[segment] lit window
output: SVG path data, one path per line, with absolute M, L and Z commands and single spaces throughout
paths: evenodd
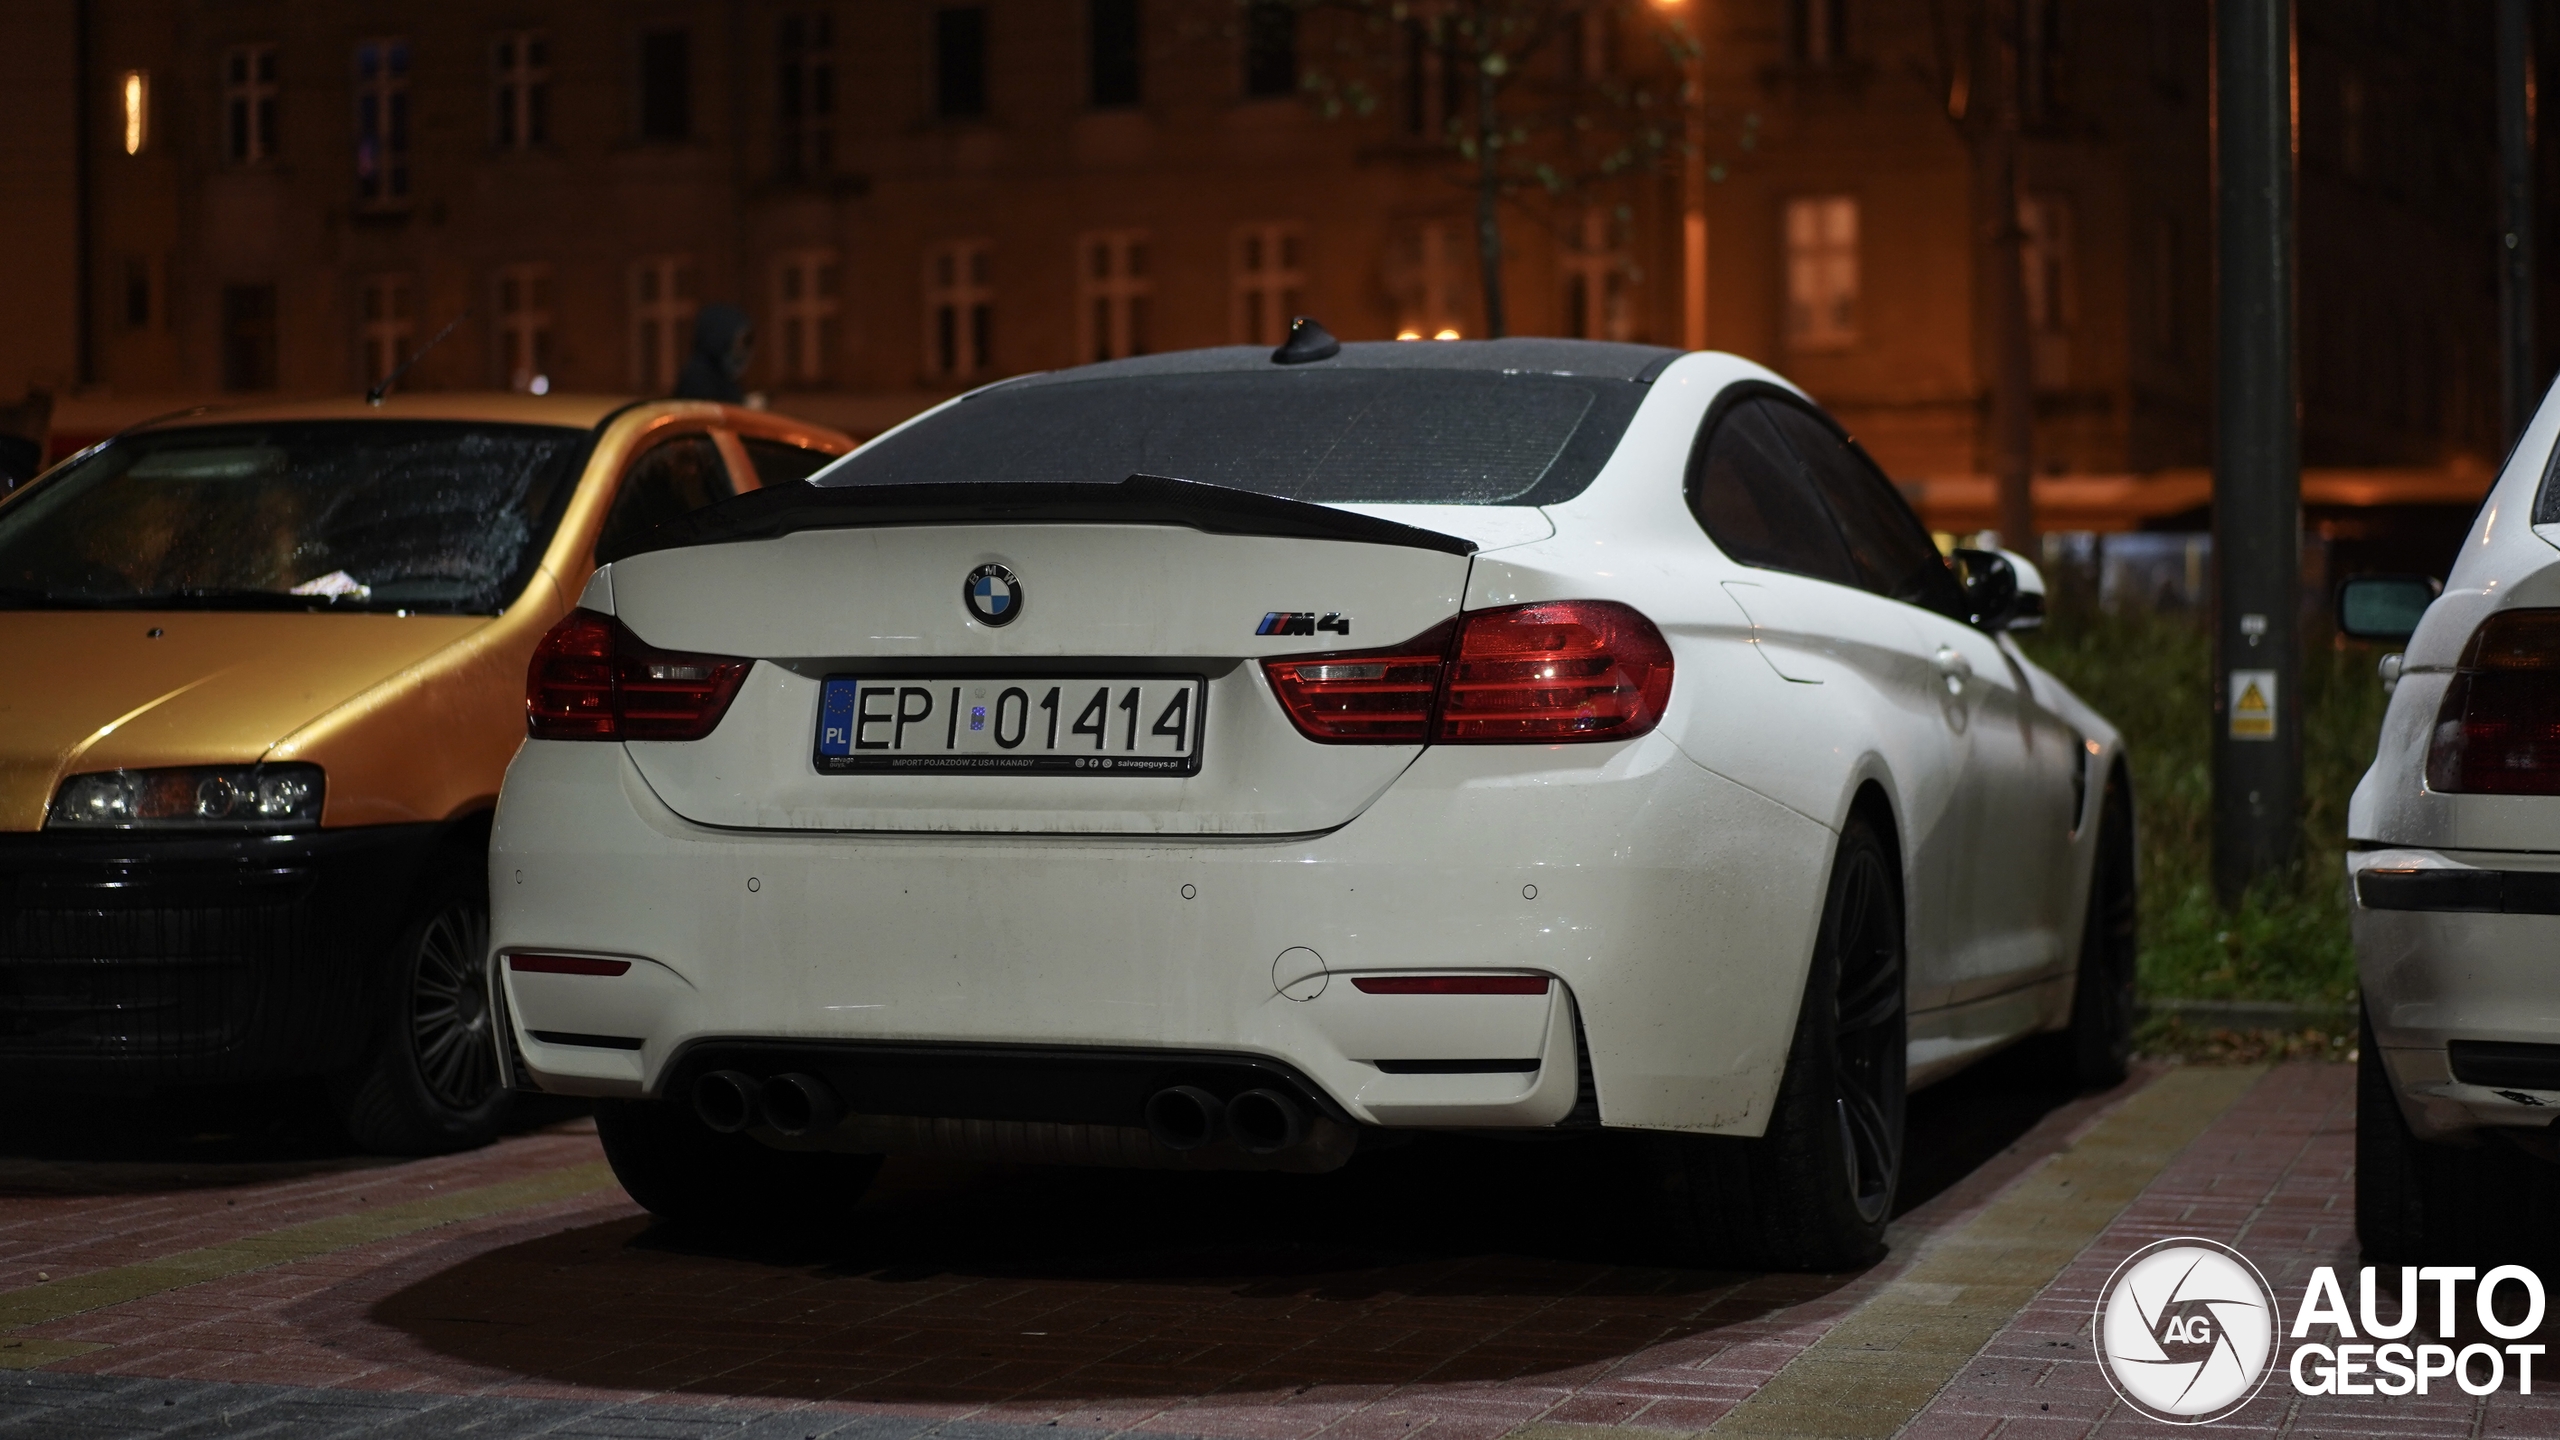
M 1305 280 L 1302 264 L 1302 240 L 1295 226 L 1262 224 L 1238 230 L 1233 241 L 1231 279 L 1231 330 L 1236 343 L 1277 346 L 1285 340 L 1292 318 L 1302 309 Z
M 1802 350 L 1846 348 L 1856 342 L 1859 289 L 1858 202 L 1849 196 L 1816 196 L 1787 201 L 1784 227 L 1787 299 L 1786 330 L 1789 346 Z
M 986 241 L 972 240 L 939 245 L 927 253 L 925 268 L 925 370 L 935 378 L 954 379 L 975 376 L 991 365 L 993 291 L 989 275 L 990 247 Z
M 355 167 L 359 202 L 377 206 L 403 203 L 409 195 L 409 44 L 404 38 L 384 38 L 359 41 L 354 54 L 357 114 Z
M 1462 227 L 1448 222 L 1426 222 L 1403 234 L 1389 269 L 1397 306 L 1399 339 L 1461 338 L 1467 325 L 1463 292 L 1468 283 Z
M 785 253 L 774 266 L 773 329 L 781 341 L 775 369 L 783 381 L 807 385 L 823 384 L 829 377 L 830 361 L 836 348 L 838 300 L 838 264 L 834 250 L 810 249 Z
M 149 115 L 149 78 L 146 71 L 133 70 L 122 73 L 119 84 L 123 123 L 122 138 L 124 152 L 129 155 L 139 154 L 147 144 Z
M 1149 353 L 1152 287 L 1148 235 L 1140 230 L 1090 233 L 1079 241 L 1080 359 L 1102 361 Z
M 832 50 L 832 16 L 822 12 L 784 17 L 777 27 L 777 173 L 787 178 L 824 176 L 834 168 L 834 58 Z
M 691 323 L 696 307 L 691 259 L 681 256 L 663 256 L 644 259 L 631 270 L 631 383 L 648 394 L 672 393 L 691 339 Z
M 233 163 L 250 164 L 270 159 L 275 155 L 277 90 L 276 47 L 271 43 L 231 46 L 225 53 L 223 68 L 224 119 L 226 154 Z
M 365 386 L 369 389 L 389 377 L 409 354 L 414 331 L 410 280 L 404 275 L 371 276 L 362 281 L 360 300 L 361 328 L 359 338 L 363 356 Z
M 493 138 L 499 149 L 533 149 L 548 141 L 548 40 L 542 32 L 526 31 L 498 35 L 492 47 L 493 101 Z
M 501 368 L 508 388 L 525 393 L 548 393 L 553 362 L 553 267 L 539 263 L 519 263 L 502 266 L 497 274 L 496 306 Z

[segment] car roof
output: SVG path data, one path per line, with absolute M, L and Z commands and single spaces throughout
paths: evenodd
M 255 402 L 201 407 L 156 418 L 134 428 L 137 432 L 185 425 L 330 420 L 441 420 L 543 425 L 590 429 L 611 414 L 635 403 L 634 396 L 571 394 L 536 396 L 502 391 L 486 392 L 433 391 L 389 396 L 377 406 L 357 396 Z M 715 413 L 722 407 L 701 402 L 667 401 L 656 404 Z
M 1285 365 L 1274 362 L 1270 348 L 1255 346 L 1229 346 L 1180 351 L 1092 364 L 1037 374 L 992 386 L 990 390 L 1107 379 L 1257 371 L 1280 375 L 1349 369 L 1478 371 L 1562 374 L 1633 381 L 1648 379 L 1682 352 L 1654 345 L 1522 336 L 1497 340 L 1347 342 L 1330 358 Z

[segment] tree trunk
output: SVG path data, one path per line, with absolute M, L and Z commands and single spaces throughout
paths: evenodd
M 1487 338 L 1503 338 L 1507 333 L 1502 274 L 1502 246 L 1498 208 L 1501 188 L 1498 151 L 1497 76 L 1493 68 L 1499 56 L 1490 54 L 1477 56 L 1478 104 L 1476 122 L 1477 179 L 1476 224 Z
M 1990 253 L 1990 316 L 1994 349 L 1991 403 L 1991 449 L 1998 496 L 1998 522 L 2002 547 L 2037 559 L 2032 487 L 2034 467 L 2034 402 L 2030 336 L 2023 271 L 2023 234 L 2019 217 L 2019 136 L 2013 99 L 1987 137 L 1990 174 L 1986 199 L 1992 212 L 1987 229 Z

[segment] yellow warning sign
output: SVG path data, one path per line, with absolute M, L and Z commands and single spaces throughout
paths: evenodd
M 2233 670 L 2229 676 L 2229 734 L 2232 739 L 2273 740 L 2277 733 L 2277 696 L 2276 673 L 2271 670 Z

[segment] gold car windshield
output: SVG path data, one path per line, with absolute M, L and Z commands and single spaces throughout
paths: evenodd
M 555 426 L 419 421 L 316 421 L 156 430 L 117 439 L 46 478 L 0 509 L 0 608 L 330 609 L 462 614 L 499 612 L 529 581 L 590 446 L 589 431 Z

